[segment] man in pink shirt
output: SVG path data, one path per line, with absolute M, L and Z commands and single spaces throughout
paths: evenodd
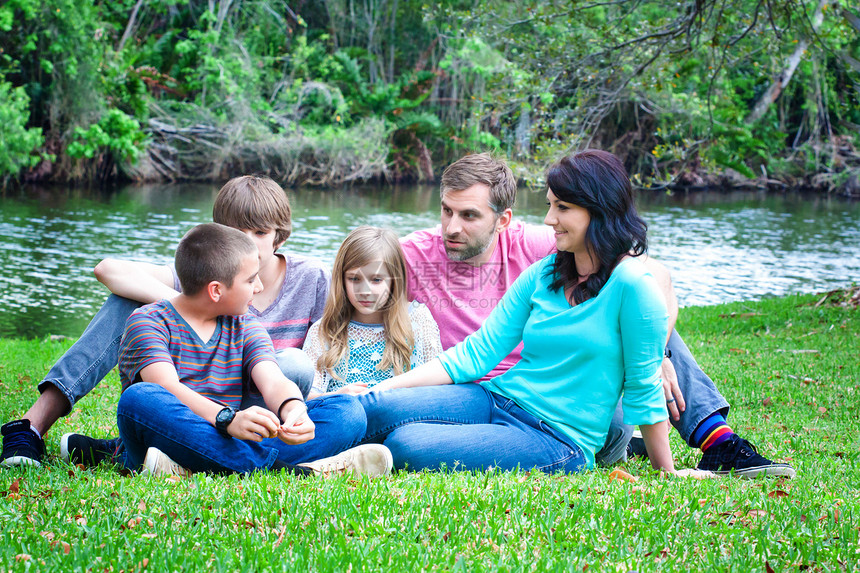
M 408 267 L 408 290 L 410 298 L 426 304 L 439 326 L 443 348 L 450 348 L 477 330 L 522 271 L 555 250 L 555 238 L 552 229 L 533 227 L 512 220 L 512 209 L 516 196 L 516 178 L 505 163 L 486 153 L 464 156 L 445 170 L 441 180 L 441 227 L 412 233 L 401 241 Z M 663 368 L 664 391 L 672 423 L 690 446 L 702 449 L 703 457 L 698 467 L 718 473 L 752 477 L 761 474 L 793 477 L 796 473 L 791 466 L 774 462 L 758 454 L 752 445 L 732 432 L 725 419 L 730 407 L 710 379 L 698 366 L 684 343 L 673 329 L 678 307 L 667 268 L 649 257 L 644 261 L 663 289 L 669 311 L 669 336 Z M 633 428 L 622 423 L 622 411 L 619 403 L 603 448 L 596 455 L 597 462 L 608 465 L 626 459 Z M 521 344 L 483 380 L 489 379 L 507 370 L 520 359 Z

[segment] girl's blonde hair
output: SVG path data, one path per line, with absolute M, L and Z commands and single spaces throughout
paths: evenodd
M 328 372 L 333 377 L 339 379 L 333 368 L 348 355 L 347 329 L 354 311 L 346 293 L 344 278 L 345 272 L 381 260 L 392 281 L 388 299 L 382 308 L 385 342 L 385 348 L 378 370 L 384 370 L 392 366 L 395 376 L 409 370 L 414 346 L 414 336 L 408 311 L 406 288 L 406 267 L 403 253 L 397 235 L 391 230 L 368 226 L 361 226 L 350 232 L 340 247 L 335 258 L 331 285 L 320 324 L 319 334 L 322 347 L 326 349 L 318 361 L 317 370 Z

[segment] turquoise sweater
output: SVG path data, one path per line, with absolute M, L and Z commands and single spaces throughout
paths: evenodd
M 628 257 L 617 266 L 597 296 L 571 308 L 562 291 L 550 292 L 548 271 L 556 255 L 551 255 L 532 265 L 522 273 L 478 331 L 440 356 L 443 366 L 456 384 L 480 379 L 522 341 L 524 345 L 521 360 L 509 370 L 485 383 L 488 389 L 513 400 L 524 409 L 566 435 L 584 451 L 589 467 L 593 466 L 595 452 L 602 447 L 618 400 L 623 395 L 624 421 L 628 424 L 652 424 L 668 418 L 659 370 L 667 335 L 667 310 L 657 283 L 640 261 Z

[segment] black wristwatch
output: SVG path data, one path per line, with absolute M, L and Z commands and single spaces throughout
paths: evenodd
M 215 427 L 220 434 L 225 437 L 231 437 L 227 430 L 228 427 L 234 419 L 236 415 L 236 411 L 229 407 L 225 407 L 216 414 Z

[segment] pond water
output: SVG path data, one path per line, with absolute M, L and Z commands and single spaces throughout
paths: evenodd
M 29 188 L 0 197 L 0 313 L 0 336 L 41 337 L 51 334 L 78 336 L 108 293 L 95 279 L 91 270 L 104 256 L 167 263 L 181 235 L 194 224 L 209 221 L 217 185 L 163 185 L 159 186 L 132 186 L 109 192 L 83 190 Z M 860 203 L 833 198 L 794 195 L 776 196 L 747 192 L 690 194 L 657 194 L 640 196 L 640 210 L 648 223 L 652 254 L 670 266 L 681 306 L 701 305 L 803 292 L 818 292 L 849 285 L 860 277 Z M 330 265 L 343 236 L 354 226 L 367 224 L 391 227 L 401 234 L 438 224 L 439 203 L 437 186 L 412 186 L 404 187 L 290 191 L 295 231 L 284 249 L 321 258 Z M 521 191 L 514 215 L 530 223 L 541 224 L 545 208 L 543 191 Z

